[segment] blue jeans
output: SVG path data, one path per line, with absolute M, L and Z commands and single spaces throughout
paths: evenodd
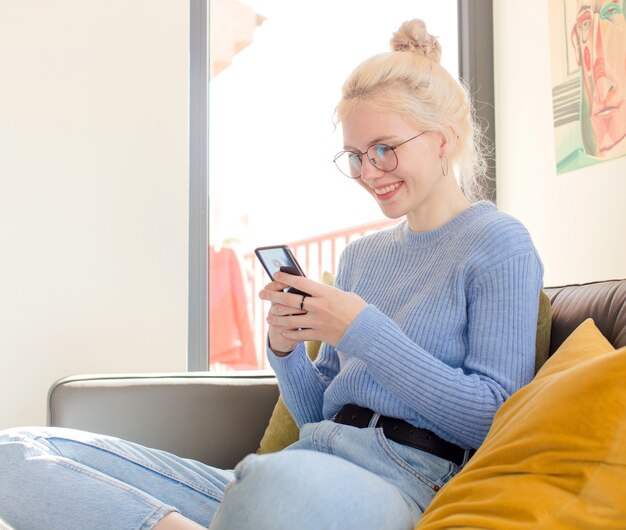
M 269 455 L 249 455 L 234 470 L 222 470 L 119 439 L 73 430 L 53 428 L 0 431 L 0 517 L 17 530 L 128 529 L 150 529 L 167 514 L 176 510 L 203 526 L 218 530 L 284 530 L 296 528 L 303 530 L 342 528 L 411 530 L 435 494 L 458 470 L 456 464 L 386 439 L 379 428 L 361 429 L 324 421 L 303 426 L 299 441 L 284 451 Z

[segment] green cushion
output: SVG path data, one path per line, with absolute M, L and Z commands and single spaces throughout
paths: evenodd
M 549 357 L 549 352 L 551 333 L 552 311 L 550 299 L 542 289 L 540 293 L 538 319 L 536 341 L 535 372 L 536 374 Z

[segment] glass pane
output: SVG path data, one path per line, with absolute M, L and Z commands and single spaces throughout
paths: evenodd
M 309 277 L 320 279 L 323 271 L 334 272 L 341 249 L 351 239 L 394 222 L 385 219 L 373 200 L 355 182 L 341 176 L 331 161 L 342 145 L 341 128 L 334 129 L 333 114 L 343 81 L 356 65 L 371 55 L 387 51 L 390 37 L 403 21 L 414 18 L 425 19 L 430 33 L 438 36 L 443 46 L 442 64 L 453 74 L 458 74 L 456 0 L 435 2 L 414 0 L 351 0 L 310 2 L 303 9 L 303 2 L 256 0 L 226 8 L 222 6 L 232 2 L 213 0 L 211 30 L 217 35 L 218 27 L 240 28 L 231 52 L 241 49 L 230 61 L 222 59 L 210 82 L 209 147 L 210 248 L 210 367 L 224 369 L 266 368 L 264 346 L 266 308 L 258 301 L 257 291 L 269 280 L 252 254 L 254 247 L 275 244 L 289 244 Z M 224 51 L 212 42 L 212 54 Z

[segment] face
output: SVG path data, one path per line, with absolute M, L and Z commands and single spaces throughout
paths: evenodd
M 395 219 L 406 215 L 410 226 L 412 219 L 422 218 L 440 207 L 440 202 L 447 193 L 448 182 L 455 182 L 455 178 L 443 178 L 440 157 L 443 152 L 444 143 L 441 135 L 431 132 L 427 132 L 395 149 L 398 162 L 397 167 L 392 171 L 386 172 L 376 168 L 363 156 L 362 178 L 354 180 L 375 199 L 386 216 Z M 398 114 L 377 111 L 362 103 L 354 108 L 342 123 L 345 150 L 364 153 L 371 145 L 382 143 L 393 147 L 422 132 L 411 126 Z
M 579 0 L 576 20 L 571 37 L 581 71 L 583 92 L 581 106 L 581 126 L 585 150 L 589 155 L 605 158 L 611 158 L 626 154 L 626 26 L 623 1 L 615 2 L 591 0 Z

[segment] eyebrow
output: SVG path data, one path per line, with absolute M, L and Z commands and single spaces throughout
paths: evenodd
M 368 148 L 374 145 L 378 144 L 382 142 L 388 141 L 393 139 L 397 139 L 397 137 L 392 135 L 383 135 L 385 136 L 381 136 L 374 139 L 368 144 Z M 362 151 L 360 151 L 355 147 L 344 145 L 344 150 L 348 151 L 352 151 L 352 150 L 360 153 Z

